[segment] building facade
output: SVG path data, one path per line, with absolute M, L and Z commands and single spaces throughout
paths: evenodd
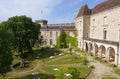
M 70 35 L 73 36 L 75 35 L 71 34 L 73 30 L 74 32 L 75 30 L 75 23 L 71 23 L 57 24 L 47 24 L 47 20 L 36 20 L 37 23 L 41 24 L 40 32 L 41 32 L 39 36 L 40 44 L 40 45 L 47 46 L 56 46 L 57 42 L 57 38 L 60 36 L 63 31 L 69 31 Z
M 106 1 L 101 3 L 97 5 L 92 9 L 89 9 L 87 5 L 82 6 L 79 11 L 75 21 L 76 28 L 78 33 L 77 40 L 78 38 L 78 47 L 86 51 L 90 52 L 94 55 L 100 57 L 104 60 L 109 61 L 109 62 L 114 64 L 118 66 L 120 66 L 120 0 L 106 0 Z

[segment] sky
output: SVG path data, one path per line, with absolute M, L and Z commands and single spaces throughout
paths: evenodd
M 0 0 L 0 22 L 5 21 L 9 18 L 13 16 L 16 16 L 25 15 L 32 18 L 33 21 L 38 20 L 45 19 L 43 20 L 48 20 L 49 25 L 50 24 L 63 23 L 71 23 L 75 21 L 75 17 L 76 17 L 79 10 L 81 6 L 85 5 L 86 4 L 87 4 L 89 8 L 93 8 L 96 5 L 106 0 Z

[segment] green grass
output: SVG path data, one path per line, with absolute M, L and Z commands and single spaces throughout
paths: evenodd
M 56 68 L 60 68 L 58 67 L 57 66 L 64 64 L 70 64 L 77 63 L 81 63 L 81 66 L 83 67 L 78 67 L 79 70 L 80 68 L 81 73 L 81 77 L 83 77 L 87 75 L 91 69 L 86 66 L 85 67 L 82 63 L 82 59 L 83 57 L 78 58 L 76 55 L 70 55 L 69 53 L 61 51 L 54 49 L 56 50 L 52 49 L 46 49 L 45 47 L 44 51 L 42 48 L 42 51 L 39 47 L 39 49 L 34 48 L 34 53 L 29 56 L 31 57 L 29 57 L 24 61 L 30 62 L 30 66 L 28 68 L 22 69 L 14 69 L 9 73 L 5 76 L 7 77 L 3 79 L 32 79 L 36 76 L 30 74 L 35 71 L 39 71 L 38 77 L 39 75 L 40 79 L 55 79 L 54 76 L 56 74 L 56 71 L 52 69 Z M 43 74 L 39 68 L 39 67 L 33 71 L 32 72 L 28 70 L 32 70 L 33 69 L 38 65 L 39 61 L 40 60 L 44 60 L 44 64 L 45 63 L 43 67 L 44 70 L 52 74 L 55 74 L 53 75 L 51 75 Z M 29 72 L 27 72 L 23 75 L 15 75 L 12 73 L 17 72 L 19 73 L 19 71 L 24 71 L 22 72 L 27 71 Z M 14 58 L 13 64 L 16 64 L 14 63 L 19 62 L 19 61 L 18 57 L 17 59 Z M 64 56 L 67 55 L 69 55 L 65 57 L 60 59 L 58 58 Z M 56 67 L 48 66 L 50 65 L 57 65 Z M 51 59 L 49 58 L 50 56 L 54 56 L 55 57 Z M 57 58 L 59 59 L 58 60 L 53 60 Z M 58 55 L 61 53 L 62 53 L 62 55 Z M 52 60 L 54 61 L 51 61 Z
M 54 70 L 54 68 L 58 68 L 59 70 L 59 67 L 48 66 L 44 66 L 43 68 L 44 70 L 53 74 L 55 74 L 57 71 Z
M 114 70 L 116 74 L 120 75 L 120 69 L 118 68 L 114 68 Z
M 68 64 L 77 63 L 81 63 L 81 58 L 78 58 L 78 57 L 74 55 L 70 55 L 70 56 L 57 60 L 50 62 L 46 63 L 49 64 L 55 64 L 53 65 L 58 64 Z
M 85 78 L 89 73 L 91 70 L 91 68 L 89 68 L 86 66 L 78 68 L 79 69 L 81 73 L 80 76 L 81 78 Z
M 11 79 L 34 79 L 36 76 L 40 78 L 41 79 L 54 79 L 55 76 L 53 75 L 51 75 L 40 73 L 37 75 L 31 75 L 31 74 L 24 76 L 20 77 L 8 78 Z
M 85 78 L 89 73 L 91 70 L 91 68 L 89 68 L 86 66 L 80 66 L 82 67 L 77 67 L 78 70 L 80 70 L 80 76 L 81 78 Z M 61 67 L 55 67 L 49 66 L 45 66 L 44 69 L 45 70 L 53 74 L 56 74 L 58 72 L 52 69 L 57 68 L 59 69 Z

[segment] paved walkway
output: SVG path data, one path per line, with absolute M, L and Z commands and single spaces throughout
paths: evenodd
M 91 56 L 87 56 L 88 60 L 90 64 L 90 65 L 94 65 L 95 67 L 95 69 L 93 69 L 92 73 L 89 75 L 87 79 L 102 79 L 104 77 L 111 77 L 120 79 L 120 76 L 119 76 L 113 72 L 115 71 L 110 67 L 104 64 L 94 60 L 93 59 Z

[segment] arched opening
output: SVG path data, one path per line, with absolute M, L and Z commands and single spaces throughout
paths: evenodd
M 86 41 L 85 44 L 85 51 L 88 52 L 88 45 Z
M 93 50 L 92 43 L 89 43 L 89 52 L 93 52 L 91 51 Z
M 100 57 L 105 58 L 106 56 L 106 50 L 104 46 L 102 44 L 99 49 L 99 53 Z
M 98 45 L 96 44 L 94 44 L 95 48 L 94 52 L 96 57 L 97 55 L 98 57 Z
M 108 50 L 109 56 L 109 62 L 114 62 L 115 60 L 115 50 L 113 48 L 109 48 Z

